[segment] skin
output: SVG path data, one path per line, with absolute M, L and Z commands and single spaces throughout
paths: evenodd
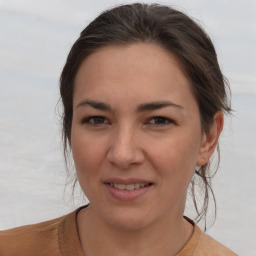
M 79 212 L 77 220 L 79 234 L 83 249 L 89 255 L 176 255 L 189 239 L 193 231 L 193 226 L 183 219 L 187 190 L 196 166 L 207 163 L 214 150 L 223 126 L 223 116 L 221 112 L 216 113 L 212 127 L 207 135 L 202 132 L 198 105 L 191 91 L 191 84 L 185 75 L 179 62 L 174 55 L 153 44 L 138 43 L 125 46 L 114 45 L 99 49 L 84 60 L 79 69 L 75 79 L 73 103 L 73 116 L 71 136 L 71 145 L 79 183 L 90 202 L 90 206 Z M 120 178 L 126 180 L 130 178 L 142 179 L 153 183 L 146 193 L 134 200 L 122 201 L 113 197 L 106 188 L 105 181 L 113 178 Z M 142 105 L 158 102 L 172 102 L 167 106 L 159 106 L 154 109 L 143 109 Z M 109 109 L 98 109 L 96 102 L 105 104 Z

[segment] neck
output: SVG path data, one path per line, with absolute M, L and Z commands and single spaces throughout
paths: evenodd
M 185 220 L 182 216 L 178 217 L 170 216 L 166 218 L 162 218 L 149 226 L 140 229 L 132 230 L 122 229 L 114 227 L 104 222 L 90 206 L 80 211 L 77 216 L 78 230 L 83 250 L 86 256 L 97 255 L 101 256 L 112 255 L 126 256 L 130 255 L 143 256 L 147 255 L 148 256 L 158 255 L 167 256 L 176 255 L 184 246 L 189 239 L 193 231 L 192 225 Z

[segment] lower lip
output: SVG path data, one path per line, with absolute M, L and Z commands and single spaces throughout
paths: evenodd
M 145 186 L 147 187 L 142 187 L 138 189 L 130 190 L 121 190 L 114 187 L 108 184 L 104 184 L 107 189 L 111 195 L 112 196 L 116 199 L 124 201 L 133 200 L 134 200 L 140 197 L 146 193 L 152 186 L 153 185 Z

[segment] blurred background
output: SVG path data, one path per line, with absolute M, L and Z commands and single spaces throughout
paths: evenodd
M 64 193 L 66 178 L 61 142 L 60 126 L 57 103 L 59 97 L 58 88 L 58 79 L 69 50 L 83 28 L 103 10 L 121 3 L 131 3 L 126 1 L 48 0 L 41 1 L 29 0 L 0 0 L 0 230 L 22 225 L 43 221 L 60 216 L 71 211 L 83 203 L 79 199 L 73 204 L 68 202 L 70 188 Z M 214 226 L 208 229 L 209 234 L 229 247 L 240 255 L 256 255 L 256 191 L 255 187 L 256 175 L 256 37 L 256 0 L 237 1 L 219 0 L 214 1 L 206 0 L 157 1 L 157 3 L 171 5 L 195 18 L 211 36 L 217 51 L 221 68 L 230 82 L 232 93 L 232 106 L 235 111 L 233 117 L 227 119 L 220 143 L 221 147 L 221 162 L 219 171 L 215 177 L 214 186 L 218 208 L 217 219 Z M 150 3 L 151 1 L 140 1 Z

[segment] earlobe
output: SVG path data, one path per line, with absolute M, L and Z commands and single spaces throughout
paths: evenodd
M 214 116 L 214 120 L 212 125 L 209 131 L 206 135 L 205 132 L 202 137 L 202 141 L 198 157 L 196 164 L 199 166 L 205 165 L 209 160 L 213 153 L 217 145 L 220 134 L 222 132 L 224 121 L 223 113 L 222 111 L 218 111 Z

